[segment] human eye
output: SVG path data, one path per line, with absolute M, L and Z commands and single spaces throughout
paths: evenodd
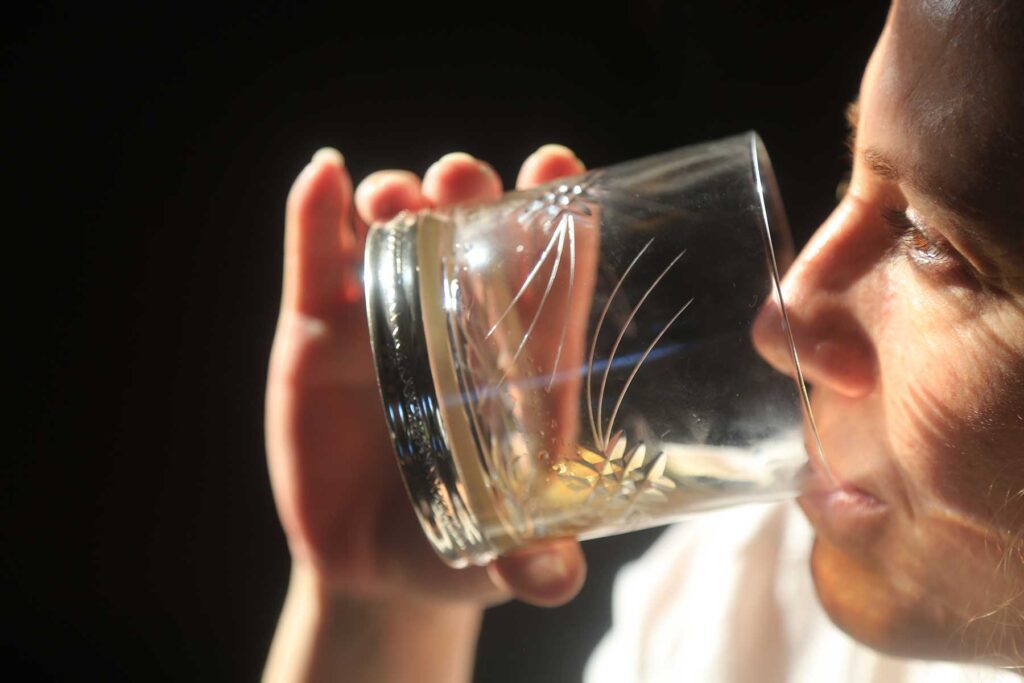
M 892 208 L 883 208 L 882 214 L 885 221 L 892 229 L 898 241 L 898 249 L 909 258 L 919 267 L 950 273 L 961 272 L 966 266 L 953 246 L 937 231 L 930 227 L 917 211 L 911 208 L 898 209 Z

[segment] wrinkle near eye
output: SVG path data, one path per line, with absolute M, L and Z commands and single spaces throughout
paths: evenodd
M 990 287 L 1024 295 L 1024 230 L 1021 231 L 1021 244 L 1016 247 L 998 239 L 993 231 L 966 220 L 911 192 L 908 196 L 913 204 L 923 208 L 929 219 L 925 221 L 925 225 L 939 225 L 944 238 L 961 258 L 979 281 Z

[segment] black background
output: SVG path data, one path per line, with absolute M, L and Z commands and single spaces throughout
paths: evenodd
M 422 171 L 443 153 L 462 149 L 491 162 L 510 186 L 523 159 L 543 142 L 563 142 L 593 168 L 752 128 L 760 131 L 773 158 L 798 244 L 826 217 L 846 164 L 842 116 L 884 19 L 883 2 L 645 0 L 641 2 L 445 5 L 255 2 L 240 6 L 149 5 L 131 10 L 38 3 L 6 17 L 2 28 L 8 307 L 10 430 L 16 437 L 2 460 L 3 651 L 6 671 L 18 665 L 33 678 L 253 680 L 259 675 L 286 586 L 289 558 L 270 495 L 262 438 L 263 384 L 279 294 L 283 206 L 290 182 L 317 148 L 330 143 L 344 152 L 355 181 L 381 167 Z M 512 604 L 487 613 L 476 677 L 489 681 L 574 681 L 608 622 L 611 580 L 617 565 L 640 552 L 657 534 L 648 532 L 587 544 L 592 577 L 581 599 L 553 612 Z

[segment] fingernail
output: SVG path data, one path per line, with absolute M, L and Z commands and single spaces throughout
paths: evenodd
M 569 148 L 560 144 L 551 143 L 543 145 L 536 150 L 535 155 L 544 152 L 552 152 L 570 156 L 575 159 L 577 158 L 575 153 Z
M 468 161 L 474 163 L 482 174 L 497 177 L 496 171 L 486 163 L 465 152 L 459 152 L 447 153 L 429 167 L 432 169 L 442 163 L 449 161 Z
M 523 571 L 534 585 L 544 586 L 564 581 L 568 573 L 568 569 L 563 557 L 557 553 L 541 553 L 529 559 Z
M 345 160 L 340 151 L 332 147 L 323 147 L 315 152 L 310 162 L 323 162 L 332 163 L 342 167 L 345 165 Z
M 478 161 L 471 155 L 464 152 L 454 152 L 443 155 L 436 163 L 447 161 L 464 160 L 475 162 Z

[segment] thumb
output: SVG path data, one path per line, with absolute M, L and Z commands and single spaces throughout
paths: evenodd
M 527 548 L 514 551 L 496 560 L 487 567 L 492 580 L 500 587 L 505 588 L 521 601 L 538 606 L 551 607 L 562 605 L 576 596 L 582 587 L 586 573 L 585 559 L 578 541 L 574 539 L 554 539 L 541 542 Z

